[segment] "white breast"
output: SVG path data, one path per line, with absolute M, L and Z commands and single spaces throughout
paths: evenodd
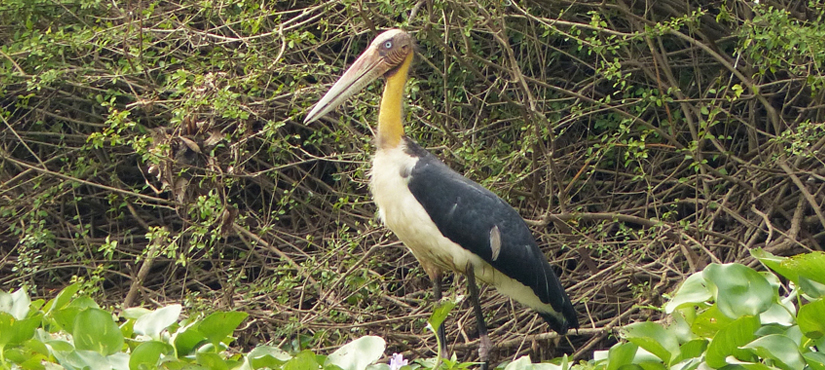
M 405 177 L 401 174 L 410 174 L 419 159 L 406 154 L 403 143 L 395 148 L 378 150 L 374 158 L 370 184 L 375 203 L 378 207 L 379 217 L 411 251 L 433 279 L 437 269 L 465 273 L 468 265 L 472 263 L 477 279 L 493 286 L 502 293 L 540 312 L 553 313 L 552 307 L 541 302 L 530 288 L 496 270 L 481 258 L 443 236 L 428 214 L 408 188 L 409 176 Z

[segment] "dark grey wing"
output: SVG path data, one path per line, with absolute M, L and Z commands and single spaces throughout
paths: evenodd
M 497 270 L 531 288 L 541 302 L 551 305 L 565 320 L 547 315 L 541 315 L 555 331 L 564 334 L 568 327 L 579 327 L 573 306 L 547 260 L 538 247 L 530 231 L 519 214 L 509 205 L 493 193 L 449 168 L 437 158 L 408 139 L 408 153 L 420 158 L 410 174 L 409 189 L 431 218 L 442 234 L 452 241 L 482 258 Z M 495 249 L 495 244 L 501 245 Z

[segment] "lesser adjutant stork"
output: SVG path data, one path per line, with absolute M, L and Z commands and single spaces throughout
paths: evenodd
M 380 105 L 376 138 L 377 149 L 372 163 L 371 190 L 381 219 L 413 253 L 433 282 L 435 299 L 441 299 L 441 271 L 453 271 L 466 274 L 480 338 L 479 353 L 485 369 L 491 344 L 480 307 L 475 279 L 493 286 L 500 292 L 533 309 L 559 334 L 565 334 L 569 328 L 579 328 L 575 310 L 549 263 L 538 247 L 530 231 L 521 217 L 513 208 L 493 193 L 451 169 L 405 135 L 402 123 L 402 102 L 409 69 L 414 56 L 414 39 L 407 33 L 397 29 L 382 32 L 314 107 L 303 122 L 310 123 L 325 115 L 371 82 L 382 76 L 387 79 Z M 442 353 L 447 353 L 443 326 L 437 329 Z

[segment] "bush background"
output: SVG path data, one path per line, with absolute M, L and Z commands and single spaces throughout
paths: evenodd
M 502 196 L 527 219 L 577 305 L 584 331 L 560 341 L 534 314 L 485 287 L 481 294 L 499 360 L 527 353 L 537 360 L 572 352 L 578 359 L 613 342 L 609 328 L 658 317 L 663 295 L 710 262 L 754 262 L 747 251 L 758 246 L 781 256 L 824 248 L 824 102 L 825 6 L 813 1 L 724 2 L 536 1 L 177 1 L 6 0 L 0 6 L 0 183 L 0 289 L 27 286 L 35 296 L 48 296 L 74 280 L 112 307 L 182 302 L 188 310 L 239 309 L 251 314 L 239 340 L 248 347 L 267 340 L 286 347 L 332 348 L 360 335 L 375 334 L 387 338 L 390 350 L 425 357 L 436 345 L 424 326 L 432 307 L 429 280 L 396 238 L 376 221 L 367 186 L 373 124 L 381 87 L 378 82 L 325 119 L 306 127 L 301 123 L 307 110 L 381 29 L 401 26 L 419 41 L 419 53 L 408 84 L 407 133 L 454 168 Z M 452 347 L 468 360 L 475 356 L 475 323 L 465 303 L 446 324 Z M 449 295 L 465 294 L 463 277 L 451 281 Z

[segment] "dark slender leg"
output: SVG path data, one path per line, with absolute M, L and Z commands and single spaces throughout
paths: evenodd
M 477 324 L 479 335 L 479 352 L 480 360 L 482 361 L 481 370 L 488 370 L 489 362 L 489 352 L 492 347 L 492 344 L 487 334 L 487 330 L 479 300 L 479 295 L 477 286 L 475 280 L 474 270 L 472 265 L 468 265 L 466 273 L 468 281 L 468 287 L 472 303 L 474 307 L 474 312 L 477 320 Z
M 444 326 L 443 321 L 437 329 L 438 340 L 440 343 L 440 353 L 443 358 L 450 358 L 449 354 L 447 351 L 447 346 Z M 433 278 L 432 279 L 433 282 L 434 298 L 437 304 L 442 299 L 441 285 L 441 276 L 440 274 Z

